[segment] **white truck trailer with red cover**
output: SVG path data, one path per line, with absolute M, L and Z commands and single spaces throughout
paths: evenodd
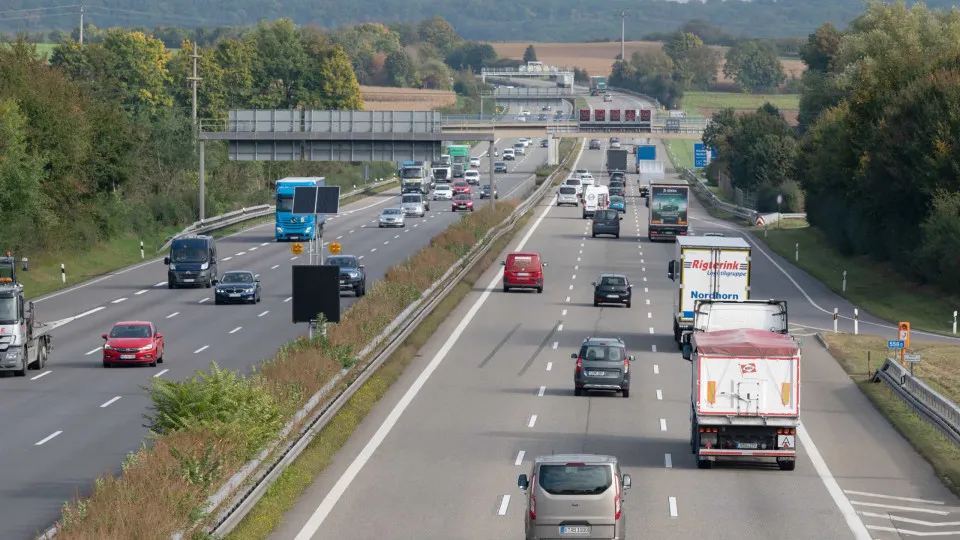
M 794 470 L 796 457 L 796 431 L 800 421 L 800 344 L 788 335 L 755 329 L 734 329 L 708 332 L 694 332 L 691 337 L 692 363 L 691 450 L 697 457 L 699 468 L 709 468 L 719 459 L 758 461 L 776 461 L 781 470 Z

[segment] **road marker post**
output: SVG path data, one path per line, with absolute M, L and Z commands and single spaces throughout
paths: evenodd
M 845 270 L 843 271 L 842 284 L 842 292 L 846 292 L 847 275 L 847 271 Z
M 65 264 L 61 263 L 61 277 L 62 283 L 66 284 Z
M 140 241 L 140 247 L 141 259 L 142 261 L 145 257 L 144 249 L 144 245 L 143 241 Z
M 854 334 L 858 336 L 859 330 L 859 312 L 857 308 L 855 308 L 854 311 Z
M 834 333 L 838 333 L 838 308 L 834 308 L 833 319 L 833 331 Z
M 795 248 L 795 261 L 798 262 L 799 260 L 799 243 L 796 243 Z
M 953 323 L 952 328 L 953 334 L 957 334 L 957 329 L 958 311 L 955 310 L 953 313 Z

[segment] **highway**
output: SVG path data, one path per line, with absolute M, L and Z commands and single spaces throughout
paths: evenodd
M 335 538 L 448 539 L 520 538 L 526 501 L 515 480 L 539 454 L 587 452 L 616 455 L 633 482 L 624 504 L 630 538 L 668 539 L 695 538 L 728 539 L 759 538 L 891 540 L 915 533 L 960 537 L 960 502 L 942 486 L 930 468 L 876 410 L 802 324 L 826 326 L 799 289 L 820 306 L 844 305 L 834 295 L 803 282 L 794 283 L 772 263 L 785 262 L 754 253 L 754 298 L 786 298 L 804 348 L 802 425 L 797 471 L 787 472 L 769 467 L 719 465 L 711 470 L 698 470 L 689 449 L 690 364 L 682 360 L 672 339 L 671 314 L 675 284 L 665 277 L 674 244 L 651 244 L 646 238 L 646 211 L 632 175 L 621 238 L 592 238 L 579 209 L 554 207 L 548 198 L 506 251 L 539 251 L 548 264 L 544 294 L 500 291 L 501 266 L 492 266 L 421 351 L 414 362 L 310 488 L 271 538 L 278 540 Z M 571 355 L 586 336 L 621 336 L 636 357 L 630 398 L 602 394 L 574 398 Z M 601 272 L 624 272 L 634 284 L 634 308 L 592 306 L 590 282 Z M 692 201 L 697 234 L 714 230 L 737 235 Z M 584 151 L 578 164 L 601 179 L 602 151 Z
M 157 376 L 181 381 L 215 360 L 221 367 L 242 370 L 272 355 L 280 345 L 307 333 L 307 327 L 290 323 L 290 267 L 306 263 L 307 255 L 293 256 L 290 243 L 275 243 L 272 222 L 218 240 L 221 272 L 244 268 L 260 275 L 264 297 L 259 305 L 214 306 L 212 289 L 167 289 L 163 259 L 147 262 L 36 300 L 37 319 L 48 321 L 79 317 L 53 332 L 54 350 L 44 371 L 30 371 L 27 378 L 0 377 L 0 408 L 8 412 L 0 420 L 0 452 L 9 463 L 0 470 L 0 539 L 26 538 L 50 526 L 59 516 L 60 506 L 78 490 L 85 493 L 99 474 L 118 469 L 126 453 L 137 450 L 147 432 L 142 426 L 149 401 L 141 387 Z M 398 188 L 347 205 L 326 224 L 324 240 L 341 242 L 343 253 L 359 255 L 366 267 L 368 283 L 381 278 L 386 270 L 428 244 L 431 238 L 461 217 L 451 212 L 449 201 L 434 201 L 425 219 L 408 218 L 406 229 L 378 229 L 377 216 L 384 207 L 399 206 Z M 101 336 L 120 320 L 152 320 L 166 339 L 165 362 L 156 368 L 103 369 L 100 354 Z M 511 165 L 510 174 L 497 176 L 501 200 L 518 197 L 533 188 L 533 173 L 547 158 L 538 140 L 523 158 Z M 472 152 L 481 158 L 482 184 L 488 183 L 486 142 Z M 352 294 L 343 298 L 344 308 L 353 303 Z M 501 148 L 516 142 L 505 139 L 497 143 Z

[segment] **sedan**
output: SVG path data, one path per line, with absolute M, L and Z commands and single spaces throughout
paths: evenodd
M 388 227 L 398 227 L 402 228 L 405 227 L 405 216 L 403 212 L 400 208 L 387 208 L 382 211 L 379 217 L 379 228 Z
M 543 122 L 547 121 L 548 119 L 547 115 L 545 114 L 539 114 L 537 120 Z
M 252 272 L 239 270 L 226 272 L 217 280 L 212 280 L 215 287 L 215 304 L 219 305 L 232 302 L 243 303 L 259 303 L 261 300 L 261 290 L 260 281 Z
M 144 321 L 130 321 L 126 322 L 117 322 L 108 334 L 101 335 L 105 342 L 102 348 L 103 354 L 103 367 L 107 368 L 117 364 L 146 364 L 152 367 L 163 362 L 164 340 L 153 323 Z
M 434 189 L 433 196 L 433 200 L 448 200 L 452 199 L 453 195 L 453 191 L 450 185 L 439 185 Z
M 470 195 L 472 192 L 471 186 L 465 181 L 459 181 L 454 184 L 453 185 L 452 189 L 454 196 L 466 194 L 466 195 Z
M 479 167 L 480 165 L 480 158 L 478 157 L 471 157 L 469 160 L 469 166 L 472 167 Z
M 469 195 L 465 195 L 457 195 L 453 198 L 452 203 L 452 211 L 456 212 L 460 210 L 465 210 L 474 211 L 474 203 L 472 197 Z
M 468 170 L 464 172 L 464 180 L 469 184 L 478 185 L 480 181 L 480 175 L 479 171 L 475 170 Z
M 491 196 L 491 187 L 488 183 L 481 188 L 480 197 L 482 199 L 489 199 Z M 499 199 L 499 195 L 498 190 L 494 189 L 493 192 L 493 199 Z
M 600 150 L 601 148 L 601 144 L 599 140 L 597 139 L 591 139 L 589 143 L 589 150 Z
M 594 290 L 594 297 L 593 304 L 596 308 L 602 304 L 609 303 L 624 304 L 627 308 L 631 308 L 632 298 L 632 286 L 624 274 L 601 274 L 598 281 L 592 283 Z
M 507 167 L 505 162 L 499 161 L 494 164 L 494 172 L 497 173 L 503 173 L 503 174 L 507 173 Z

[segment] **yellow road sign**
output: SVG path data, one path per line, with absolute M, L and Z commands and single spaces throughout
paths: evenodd
M 301 243 L 297 242 L 297 243 L 292 244 L 291 249 L 292 252 L 296 255 L 300 255 L 303 251 L 303 246 Z
M 340 253 L 341 249 L 341 245 L 337 242 L 331 242 L 328 247 L 328 248 L 330 252 L 331 253 L 335 255 Z

